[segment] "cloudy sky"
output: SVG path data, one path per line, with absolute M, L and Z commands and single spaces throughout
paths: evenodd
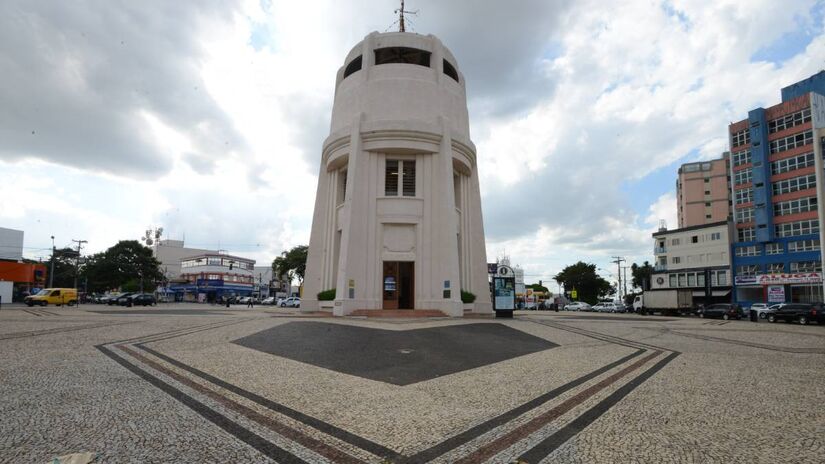
M 48 257 L 52 234 L 60 247 L 82 237 L 91 252 L 103 250 L 121 239 L 136 239 L 149 227 L 163 226 L 167 236 L 196 247 L 222 249 L 267 263 L 284 248 L 308 242 L 321 145 L 328 132 L 335 74 L 349 49 L 369 32 L 390 29 L 398 2 L 391 0 L 323 1 L 53 1 L 11 0 L 0 3 L 0 226 L 24 230 L 27 257 Z M 453 52 L 467 80 L 472 137 L 478 149 L 488 259 L 505 253 L 526 269 L 527 281 L 547 280 L 565 265 L 583 259 L 613 271 L 609 256 L 622 255 L 634 262 L 652 258 L 651 234 L 661 218 L 675 228 L 674 174 L 679 164 L 718 156 L 726 147 L 726 124 L 745 118 L 748 109 L 779 103 L 779 89 L 825 68 L 824 2 L 803 0 L 673 1 L 463 1 L 407 0 L 408 9 L 419 10 L 408 30 L 438 36 Z

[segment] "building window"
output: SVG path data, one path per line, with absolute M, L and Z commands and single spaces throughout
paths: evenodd
M 671 244 L 672 246 L 676 246 L 680 244 L 680 239 L 678 238 L 673 238 L 675 239 L 671 239 Z
M 737 152 L 733 154 L 733 165 L 738 166 L 752 162 L 751 161 L 751 154 L 750 150 L 745 150 L 743 151 Z
M 771 163 L 771 173 L 774 175 L 798 169 L 814 166 L 814 156 L 813 151 L 805 154 L 800 155 L 790 158 L 775 161 Z
M 389 47 L 385 48 L 375 49 L 375 64 L 379 65 L 395 63 L 412 64 L 418 65 L 426 67 L 430 67 L 430 52 L 418 49 L 405 47 Z
M 736 132 L 731 135 L 731 144 L 734 148 L 745 144 L 750 143 L 750 136 L 749 129 L 745 129 L 740 131 Z
M 790 223 L 779 224 L 775 226 L 776 237 L 787 237 L 804 235 L 815 234 L 819 233 L 819 220 L 804 220 Z
M 415 197 L 415 187 L 416 165 L 414 160 L 408 160 L 404 161 L 396 160 L 386 160 L 385 175 L 385 196 L 398 196 L 399 192 L 399 185 L 402 185 L 402 196 Z
M 727 282 L 726 276 L 726 272 L 724 271 L 716 271 L 716 276 L 717 284 L 721 286 L 727 285 L 726 280 Z
M 711 194 L 710 190 L 705 190 L 704 193 L 705 195 L 709 195 Z
M 454 66 L 449 62 L 445 58 L 443 61 L 443 72 L 447 75 L 452 78 L 457 82 L 459 82 L 459 78 L 458 73 Z
M 713 215 L 707 214 L 705 215 L 706 219 L 710 219 L 713 217 L 711 216 Z
M 698 243 L 698 236 L 692 236 L 691 239 L 691 243 Z
M 736 267 L 736 271 L 737 275 L 742 276 L 753 276 L 757 274 L 758 270 L 758 265 L 744 265 Z
M 810 239 L 806 240 L 793 241 L 788 243 L 788 252 L 797 252 L 816 251 L 820 250 L 820 239 Z
M 337 201 L 337 205 L 342 205 L 345 201 L 346 190 L 347 180 L 347 169 L 343 169 L 338 171 L 338 178 Z
M 811 112 L 809 107 L 798 112 L 775 119 L 768 122 L 768 127 L 769 133 L 774 133 L 811 121 Z
M 207 262 L 208 265 L 220 266 L 222 263 L 221 258 L 217 257 L 208 257 Z
M 691 287 L 696 286 L 696 277 L 694 273 L 689 273 L 687 276 L 688 283 L 686 284 Z
M 710 202 L 706 202 L 705 205 L 706 207 L 710 207 L 711 205 L 711 203 Z
M 767 255 L 771 255 L 782 254 L 783 250 L 783 247 L 781 243 L 769 243 L 765 245 L 765 252 Z
M 735 247 L 735 255 L 738 257 L 757 256 L 759 255 L 759 251 L 758 247 L 754 245 L 755 246 Z
M 678 275 L 679 287 L 683 287 L 686 286 L 686 274 L 680 274 Z
M 821 261 L 817 260 L 816 261 L 812 261 L 790 262 L 790 271 L 795 273 L 798 272 L 821 272 L 822 270 Z
M 672 257 L 672 261 L 671 259 L 672 264 L 679 264 L 681 260 L 680 257 Z
M 734 173 L 734 182 L 736 185 L 743 184 L 751 182 L 752 178 L 752 168 L 747 168 Z
M 771 154 L 777 153 L 806 145 L 811 144 L 813 140 L 813 132 L 810 130 L 786 137 L 777 140 L 771 141 L 769 145 Z
M 803 212 L 816 211 L 817 209 L 817 198 L 815 197 L 809 197 L 777 203 L 774 206 L 774 214 L 777 216 L 794 214 Z
M 669 277 L 669 286 L 673 288 L 676 288 L 677 286 L 677 275 L 675 274 L 670 274 Z
M 811 175 L 802 176 L 775 182 L 773 184 L 773 195 L 777 195 L 814 188 L 816 184 L 816 178 L 815 174 L 809 174 Z
M 700 272 L 696 274 L 696 278 L 697 280 L 696 285 L 700 287 L 704 287 L 705 283 L 705 276 L 704 272 Z
M 753 200 L 753 188 L 747 188 L 745 189 L 736 190 L 734 194 L 735 196 L 735 202 L 737 205 L 752 202 Z
M 751 227 L 751 228 L 738 229 L 738 242 L 747 242 L 755 240 L 755 229 Z
M 719 232 L 715 232 L 717 233 L 711 233 L 711 240 L 720 240 L 721 238 L 721 233 Z
M 362 55 L 360 55 L 354 59 L 346 66 L 345 71 L 343 77 L 344 79 L 350 75 L 362 69 Z
M 783 273 L 784 271 L 784 263 L 769 263 L 767 266 L 767 273 Z
M 752 222 L 754 218 L 754 208 L 743 208 L 741 209 L 736 209 L 736 223 L 743 223 Z

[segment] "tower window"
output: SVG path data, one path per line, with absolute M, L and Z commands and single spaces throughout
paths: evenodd
M 398 63 L 413 64 L 428 67 L 430 66 L 430 59 L 431 53 L 423 50 L 405 47 L 388 47 L 386 48 L 375 49 L 375 64 L 378 65 L 394 63 Z
M 354 73 L 362 69 L 362 55 L 359 55 L 348 64 L 345 69 L 344 73 L 343 78 L 345 78 Z
M 459 79 L 457 71 L 453 65 L 445 59 L 443 61 L 443 70 L 444 74 L 445 74 L 452 78 L 457 82 L 459 82 Z
M 416 174 L 415 161 L 413 160 L 402 161 L 398 160 L 387 160 L 385 167 L 385 196 L 399 196 L 399 184 L 401 187 L 402 196 L 413 197 L 416 195 L 415 178 Z

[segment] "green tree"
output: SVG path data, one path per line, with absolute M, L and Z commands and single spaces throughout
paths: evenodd
M 596 265 L 580 261 L 572 265 L 566 267 L 553 278 L 564 287 L 565 292 L 576 290 L 578 300 L 592 304 L 596 303 L 599 299 L 614 294 L 616 290 L 611 284 L 596 273 Z
M 631 281 L 633 288 L 645 289 L 650 288 L 650 279 L 654 269 L 652 265 L 647 261 L 643 261 L 645 262 L 640 266 L 635 263 L 631 264 L 632 280 Z
M 104 252 L 95 254 L 87 257 L 86 263 L 83 267 L 83 277 L 87 278 L 89 291 L 96 292 L 128 287 L 129 290 L 140 290 L 149 291 L 154 289 L 155 285 L 163 279 L 163 275 L 160 269 L 160 263 L 152 254 L 152 250 L 133 239 L 119 242 Z
M 299 245 L 287 251 L 282 252 L 281 256 L 276 257 L 273 261 L 272 268 L 275 275 L 281 277 L 286 277 L 290 283 L 295 276 L 302 282 L 305 276 L 308 248 L 306 245 Z
M 549 289 L 546 287 L 540 284 L 526 284 L 525 287 L 534 291 L 538 291 L 546 293 L 549 293 Z
M 56 249 L 54 255 L 54 274 L 52 286 L 58 288 L 69 288 L 74 287 L 75 282 L 76 266 L 75 260 L 78 255 L 77 251 L 70 248 Z M 44 262 L 48 266 L 49 272 L 51 269 L 51 262 Z M 47 274 L 46 285 L 49 283 L 49 277 Z

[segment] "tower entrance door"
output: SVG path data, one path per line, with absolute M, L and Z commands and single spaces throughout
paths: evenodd
M 385 261 L 383 264 L 383 309 L 414 309 L 414 262 L 394 261 Z

